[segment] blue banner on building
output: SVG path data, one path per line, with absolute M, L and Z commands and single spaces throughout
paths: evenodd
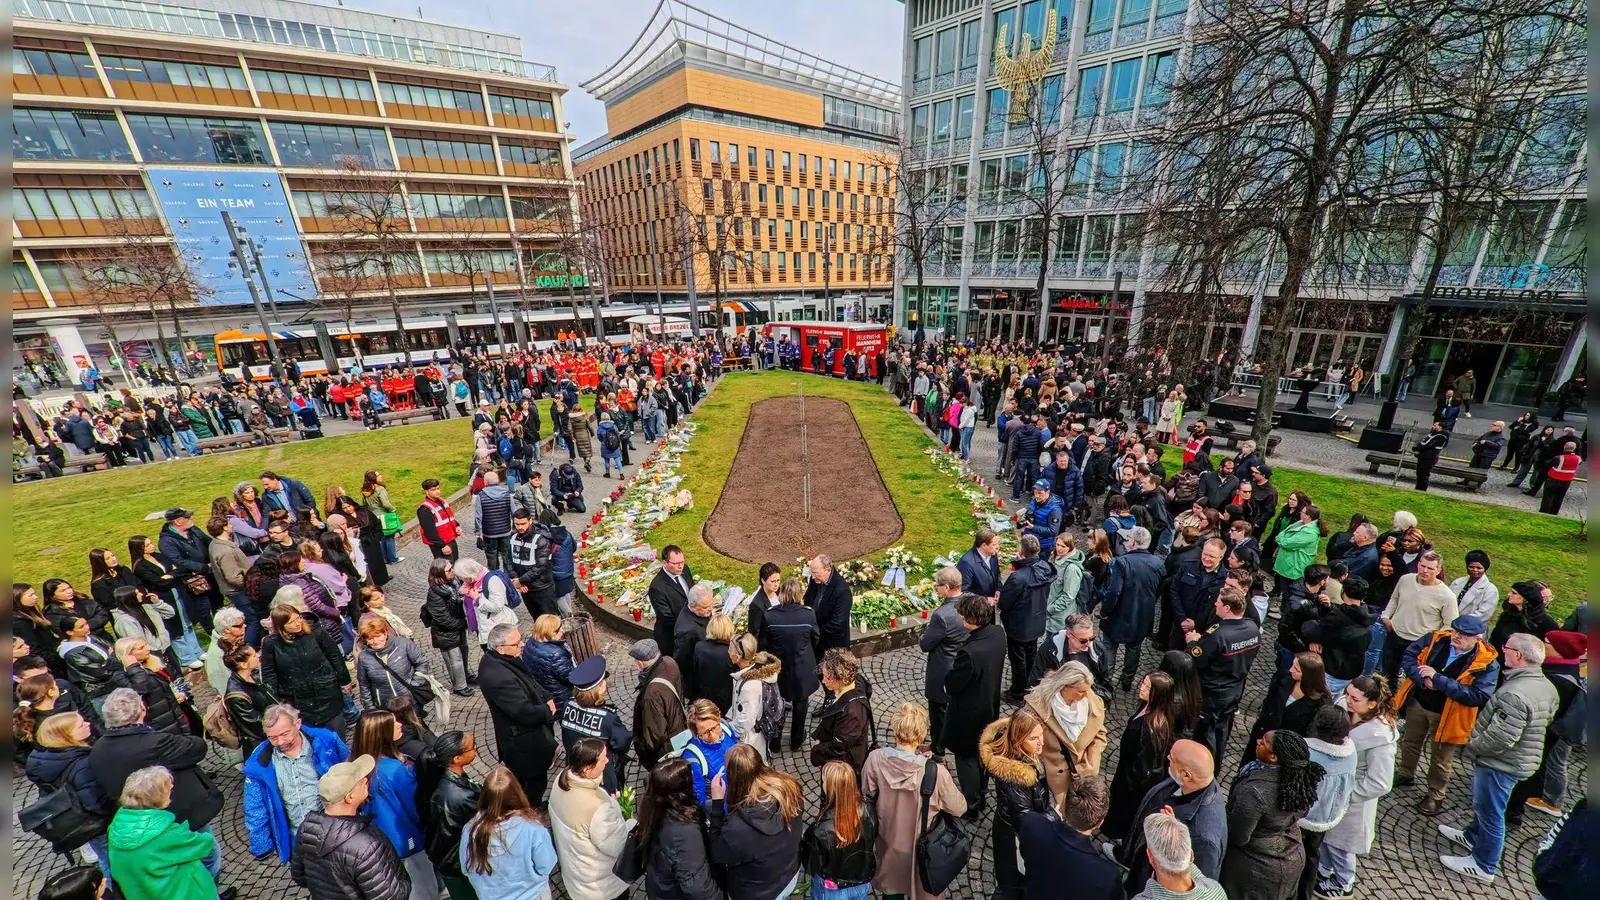
M 316 299 L 317 290 L 281 175 L 264 170 L 150 168 L 148 173 L 167 223 L 188 266 L 209 293 L 202 301 L 211 304 L 250 304 L 251 296 L 240 267 L 232 255 L 233 247 L 221 214 L 229 211 L 242 240 L 252 239 L 275 299 L 281 302 Z

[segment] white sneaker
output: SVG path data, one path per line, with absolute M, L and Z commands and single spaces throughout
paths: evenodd
M 1472 413 L 1468 412 L 1464 414 L 1466 418 L 1472 418 Z
M 1456 873 L 1476 880 L 1483 883 L 1489 883 L 1493 881 L 1495 876 L 1482 870 L 1471 856 L 1442 856 L 1439 861 L 1449 870 Z
M 1463 829 L 1449 825 L 1441 824 L 1437 826 L 1438 833 L 1451 842 L 1469 850 L 1472 850 L 1472 844 L 1466 837 Z

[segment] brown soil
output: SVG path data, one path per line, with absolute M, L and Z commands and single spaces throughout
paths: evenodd
M 720 553 L 750 563 L 774 562 L 787 567 L 798 557 L 825 554 L 836 560 L 852 559 L 894 544 L 904 533 L 904 525 L 850 408 L 843 400 L 805 397 L 806 454 L 802 454 L 800 397 L 765 399 L 751 405 L 743 437 L 718 503 L 702 530 L 705 543 Z M 810 473 L 811 519 L 804 512 L 803 485 Z

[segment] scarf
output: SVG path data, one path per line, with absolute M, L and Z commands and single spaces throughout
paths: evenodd
M 1069 705 L 1057 691 L 1051 698 L 1051 710 L 1055 719 L 1067 736 L 1069 741 L 1075 744 L 1087 724 L 1089 713 L 1089 705 L 1087 697 Z

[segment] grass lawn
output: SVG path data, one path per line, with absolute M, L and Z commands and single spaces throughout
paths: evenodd
M 1578 540 L 1579 521 L 1481 503 L 1446 494 L 1426 493 L 1275 465 L 1273 478 L 1282 498 L 1296 490 L 1304 490 L 1319 507 L 1331 531 L 1342 531 L 1354 512 L 1364 513 L 1383 531 L 1388 531 L 1395 510 L 1409 510 L 1445 560 L 1444 578 L 1448 581 L 1464 574 L 1464 554 L 1471 549 L 1482 549 L 1490 555 L 1492 564 L 1489 576 L 1504 597 L 1512 583 L 1531 579 L 1543 581 L 1553 589 L 1552 616 L 1562 620 L 1587 594 L 1588 545 Z
M 724 580 L 751 590 L 759 567 L 717 553 L 705 544 L 701 534 L 726 481 L 742 437 L 750 405 L 758 400 L 797 394 L 797 383 L 803 383 L 806 396 L 835 398 L 849 403 L 906 528 L 900 542 L 927 561 L 942 553 L 969 548 L 974 524 L 969 503 L 931 463 L 922 450 L 934 445 L 922 430 L 879 385 L 769 371 L 727 374 L 691 418 L 700 427 L 684 455 L 681 470 L 695 501 L 694 508 L 677 513 L 648 534 L 653 547 L 675 544 L 684 547 L 691 567 L 699 577 Z M 788 569 L 794 559 L 773 560 Z M 876 563 L 881 553 L 869 557 Z
M 421 498 L 420 481 L 430 477 L 440 478 L 447 494 L 465 486 L 471 451 L 468 420 L 457 418 L 255 449 L 22 484 L 12 485 L 12 551 L 15 580 L 36 585 L 50 577 L 64 577 L 85 593 L 89 582 L 88 551 L 96 546 L 111 549 L 125 560 L 127 538 L 140 533 L 154 538 L 164 522 L 146 518 L 177 504 L 196 510 L 197 525 L 204 526 L 213 498 L 230 494 L 238 481 L 255 481 L 261 471 L 271 469 L 308 484 L 321 506 L 324 487 L 334 483 L 357 495 L 366 469 L 380 470 L 403 519 L 408 519 Z

